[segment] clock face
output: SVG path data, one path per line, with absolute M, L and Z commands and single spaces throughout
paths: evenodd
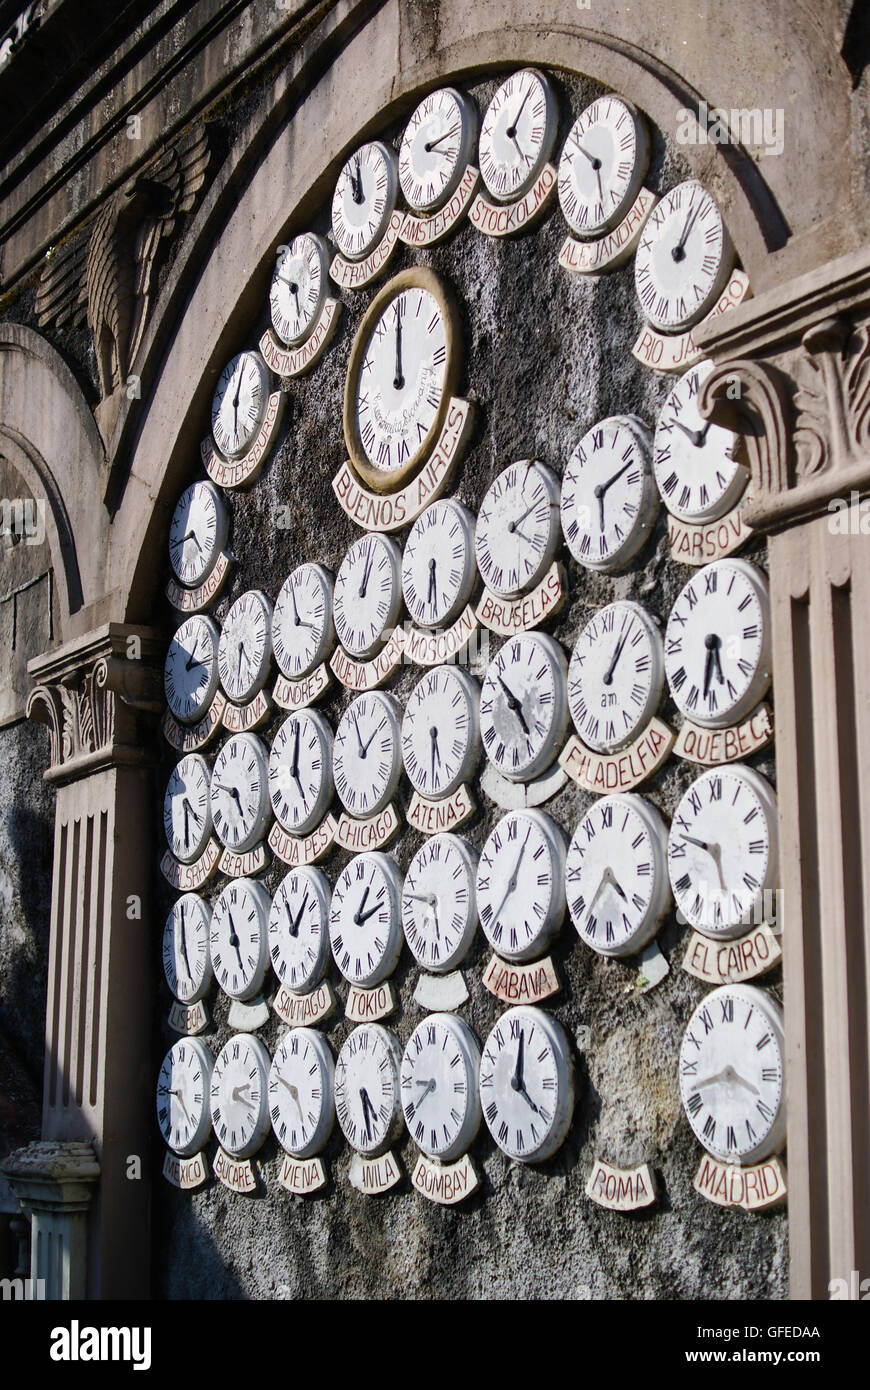
M 668 510 L 678 517 L 691 523 L 709 522 L 722 516 L 736 504 L 746 485 L 749 470 L 738 460 L 741 443 L 740 436 L 703 419 L 697 408 L 698 389 L 713 369 L 713 361 L 704 361 L 691 369 L 679 380 L 666 400 L 656 427 L 653 465 L 657 485 Z
M 217 488 L 210 481 L 199 481 L 188 487 L 181 495 L 174 510 L 169 532 L 169 555 L 173 571 L 179 582 L 190 587 L 201 585 L 213 568 L 226 543 L 228 528 L 227 512 Z
M 359 328 L 351 354 L 344 399 L 344 433 L 352 461 L 365 482 L 381 492 L 398 486 L 416 470 L 436 441 L 460 372 L 456 347 L 459 337 L 454 328 L 455 311 L 446 287 L 433 272 L 419 267 L 398 274 L 374 299 Z
M 493 949 L 505 959 L 522 961 L 538 957 L 546 950 L 562 922 L 565 910 L 565 840 L 561 828 L 545 814 L 535 810 L 509 811 L 496 825 L 486 841 L 479 860 L 477 878 L 477 905 L 482 928 Z
M 397 788 L 402 768 L 399 717 L 400 708 L 394 698 L 382 692 L 370 692 L 356 698 L 347 708 L 337 727 L 333 751 L 333 776 L 338 796 L 348 812 L 359 818 L 367 818 L 375 815 L 389 804 Z
M 224 846 L 241 855 L 258 843 L 265 833 L 271 815 L 268 784 L 268 767 L 265 747 L 254 734 L 245 733 L 232 736 L 218 753 L 212 772 L 211 785 L 211 812 L 213 825 Z
M 338 178 L 332 201 L 332 232 L 338 251 L 349 260 L 364 258 L 380 240 L 386 230 L 396 203 L 398 184 L 395 153 L 382 142 L 371 142 L 361 147 L 344 165 Z
M 265 417 L 269 394 L 269 376 L 267 367 L 256 352 L 245 351 L 232 358 L 221 373 L 212 403 L 212 434 L 216 447 L 225 458 L 232 459 L 242 457 L 254 442 Z
M 401 573 L 405 603 L 413 620 L 421 627 L 436 628 L 448 626 L 468 603 L 475 581 L 475 518 L 466 508 L 451 499 L 435 501 L 414 521 L 403 551 Z
M 747 1165 L 758 1162 L 780 1149 L 785 1138 L 786 1112 L 784 1081 L 784 1028 L 781 1010 L 775 1000 L 760 988 L 746 985 L 727 985 L 710 991 L 697 1006 L 687 1026 L 680 1051 L 679 1074 L 682 1103 L 694 1134 L 709 1152 L 722 1161 Z
M 481 689 L 480 708 L 480 731 L 486 754 L 499 773 L 510 780 L 530 780 L 551 765 L 562 744 L 567 724 L 567 665 L 561 647 L 546 634 L 525 634 L 506 640 L 489 667 Z
M 357 658 L 365 658 L 373 654 L 390 634 L 396 623 L 401 609 L 401 587 L 400 582 L 401 554 L 395 542 L 383 534 L 372 533 L 362 537 L 351 546 L 340 566 L 336 578 L 334 596 L 334 622 L 338 639 L 347 652 Z
M 570 1127 L 574 1105 L 574 1074 L 566 1037 L 560 1025 L 541 1010 L 532 1006 L 520 1006 L 506 1011 L 493 1028 L 484 1045 L 480 1066 L 480 1096 L 484 1119 L 496 1143 L 508 1157 L 524 1162 L 541 1161 L 551 1156 L 561 1145 Z
M 414 111 L 404 131 L 399 152 L 398 168 L 400 187 L 408 206 L 418 212 L 428 213 L 445 203 L 456 189 L 472 157 L 477 134 L 477 116 L 475 107 L 468 97 L 452 88 L 443 88 L 428 94 Z
M 210 928 L 210 951 L 215 978 L 221 989 L 232 998 L 242 1000 L 252 999 L 261 992 L 269 962 L 268 924 L 270 898 L 263 886 L 251 879 L 241 878 L 228 883 L 215 902 Z
M 637 417 L 614 416 L 599 422 L 586 433 L 573 451 L 563 478 L 560 504 L 562 526 L 568 546 L 575 559 L 590 569 L 613 572 L 623 569 L 640 551 L 651 531 L 657 515 L 659 502 L 651 467 L 651 434 Z
M 629 211 L 639 192 L 648 165 L 649 151 L 645 125 L 633 105 L 609 93 L 588 105 L 574 123 L 563 148 L 558 171 L 558 195 L 563 214 L 572 230 L 582 237 L 598 237 L 617 225 Z
M 485 584 L 494 593 L 505 596 L 517 595 L 530 589 L 541 579 L 554 557 L 559 543 L 559 482 L 555 474 L 545 465 L 531 459 L 510 464 L 494 481 L 485 495 L 478 517 L 475 545 L 477 564 Z
M 502 201 L 518 198 L 530 188 L 551 155 L 557 132 L 557 109 L 554 95 L 546 78 L 533 68 L 514 72 L 496 91 L 487 109 L 480 132 L 479 149 L 480 170 L 487 189 L 491 195 Z
M 447 797 L 471 776 L 478 760 L 480 748 L 478 705 L 480 696 L 479 688 L 473 678 L 455 665 L 432 668 L 422 677 L 409 698 L 402 722 L 401 747 L 406 774 L 413 787 L 421 796 L 431 799 Z
M 411 861 L 402 889 L 402 921 L 405 939 L 412 954 L 422 968 L 437 974 L 448 972 L 460 964 L 470 949 L 477 922 L 476 893 L 477 855 L 463 838 L 451 834 L 441 834 L 427 840 Z
M 268 1096 L 272 1126 L 279 1142 L 286 1152 L 299 1159 L 312 1156 L 323 1149 L 333 1128 L 335 1116 L 333 1098 L 334 1065 L 329 1045 L 323 1035 L 310 1028 L 294 1028 L 284 1035 L 273 1057 L 268 1080 Z
M 399 1074 L 401 1051 L 395 1036 L 379 1024 L 363 1024 L 352 1031 L 340 1050 L 335 1069 L 334 1091 L 336 1112 L 340 1128 L 352 1147 L 370 1158 L 384 1152 L 398 1133 L 401 1122 Z
M 670 901 L 667 867 L 667 828 L 655 809 L 639 795 L 625 794 L 597 799 L 578 823 L 568 849 L 566 865 L 566 886 L 570 916 L 583 942 L 602 955 L 629 956 L 642 948 L 654 935 Z
M 687 922 L 708 937 L 728 939 L 742 934 L 761 919 L 766 893 L 776 886 L 778 875 L 778 843 L 776 801 L 771 786 L 753 769 L 737 763 L 705 771 L 688 789 L 676 809 L 671 826 L 668 847 L 668 868 L 676 906 Z
M 480 1126 L 479 1074 L 480 1050 L 472 1031 L 463 1020 L 447 1013 L 434 1013 L 420 1022 L 411 1035 L 402 1058 L 400 1073 L 401 1100 L 406 1126 L 421 1150 L 431 1158 L 446 1162 L 454 1161 L 467 1151 Z
M 161 1133 L 169 1148 L 182 1157 L 192 1156 L 203 1147 L 211 1131 L 212 1123 L 209 1105 L 209 1090 L 214 1059 L 207 1045 L 196 1038 L 186 1038 L 175 1043 L 166 1055 L 161 1065 L 157 1087 L 157 1112 Z
M 268 784 L 271 803 L 276 817 L 285 830 L 294 835 L 304 835 L 321 821 L 332 799 L 332 732 L 325 718 L 312 710 L 301 710 L 284 720 L 274 738 L 269 758 Z
M 270 1059 L 267 1049 L 259 1039 L 248 1034 L 239 1034 L 229 1040 L 217 1057 L 212 1074 L 210 1092 L 211 1117 L 218 1140 L 225 1152 L 236 1158 L 248 1158 L 260 1148 L 269 1130 L 268 1082 Z
M 571 716 L 580 737 L 588 747 L 603 753 L 612 753 L 632 742 L 643 731 L 658 708 L 664 684 L 663 642 L 653 619 L 640 605 L 626 600 L 620 600 L 599 610 L 578 636 L 568 669 L 568 699 Z
M 218 684 L 218 650 L 220 634 L 216 625 L 210 618 L 198 615 L 188 618 L 180 625 L 169 645 L 164 670 L 164 687 L 168 705 L 173 716 L 182 723 L 194 723 L 203 717 L 213 700 Z
M 218 650 L 218 664 L 221 683 L 229 699 L 237 703 L 244 703 L 252 699 L 263 686 L 268 675 L 271 656 L 271 637 L 272 607 L 271 600 L 259 590 L 250 590 L 243 594 L 232 604 L 223 622 Z
M 210 986 L 213 976 L 209 947 L 211 909 L 203 899 L 194 893 L 189 893 L 176 900 L 166 919 L 162 943 L 162 955 L 165 977 L 170 990 L 176 998 L 186 1005 L 191 1005 L 204 997 Z
M 205 760 L 200 754 L 188 754 L 180 760 L 171 773 L 164 799 L 164 826 L 169 847 L 174 857 L 182 863 L 191 863 L 199 858 L 207 846 L 211 830 L 210 795 L 210 772 Z
M 292 992 L 301 994 L 309 992 L 320 982 L 325 970 L 329 953 L 328 927 L 330 887 L 324 873 L 313 867 L 307 866 L 291 870 L 281 882 L 272 901 L 268 926 L 269 950 L 273 969 L 280 983 Z
M 299 679 L 309 674 L 328 656 L 334 644 L 335 634 L 332 616 L 333 596 L 333 580 L 328 571 L 318 564 L 306 563 L 296 568 L 286 579 L 279 592 L 272 615 L 272 650 L 281 674 L 290 679 Z
M 653 210 L 644 228 L 635 257 L 635 285 L 646 319 L 655 327 L 665 332 L 682 331 L 699 321 L 713 306 L 727 283 L 734 263 L 734 250 L 716 204 L 699 182 L 689 179 L 668 192 Z
M 400 922 L 400 879 L 395 863 L 381 852 L 370 852 L 355 857 L 340 875 L 333 892 L 329 920 L 330 943 L 336 964 L 346 980 L 362 989 L 379 983 L 390 975 L 398 962 L 402 941 Z
M 771 668 L 770 607 L 766 579 L 762 572 L 743 560 L 729 558 L 712 563 L 696 573 L 679 594 L 669 617 L 665 639 L 665 671 L 673 699 L 685 716 L 695 723 L 707 727 L 725 727 L 736 722 L 754 708 L 770 686 Z
M 296 346 L 310 335 L 324 308 L 327 293 L 329 254 L 327 244 L 321 236 L 308 232 L 294 238 L 279 263 L 273 277 L 270 294 L 271 321 L 275 332 L 286 346 Z

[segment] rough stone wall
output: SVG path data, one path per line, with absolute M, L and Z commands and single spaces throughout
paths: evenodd
M 671 972 L 653 991 L 638 994 L 631 962 L 609 961 L 586 949 L 567 918 L 552 952 L 565 987 L 547 1006 L 576 1043 L 577 1103 L 568 1140 L 549 1162 L 527 1167 L 509 1162 L 482 1128 L 470 1152 L 483 1177 L 481 1190 L 455 1210 L 434 1207 L 404 1184 L 382 1198 L 365 1198 L 348 1185 L 350 1151 L 337 1127 L 324 1155 L 331 1182 L 322 1194 L 307 1198 L 290 1196 L 276 1183 L 280 1150 L 271 1132 L 258 1157 L 267 1181 L 256 1198 L 232 1195 L 215 1182 L 192 1194 L 178 1193 L 159 1176 L 163 1151 L 154 1122 L 154 1290 L 156 1297 L 585 1298 L 782 1298 L 787 1292 L 786 1215 L 721 1211 L 692 1191 L 700 1154 L 678 1100 L 677 1060 L 682 1031 L 704 988 L 679 968 L 688 931 L 670 915 L 657 938 Z M 492 477 L 513 460 L 536 455 L 561 473 L 578 438 L 598 419 L 617 412 L 636 412 L 652 427 L 672 382 L 638 364 L 630 351 L 642 323 L 633 283 L 633 263 L 596 283 L 572 278 L 556 264 L 566 224 L 555 207 L 539 229 L 507 243 L 484 238 L 467 223 L 445 244 L 427 253 L 399 250 L 389 273 L 414 263 L 431 265 L 453 283 L 462 306 L 467 366 L 461 392 L 476 402 L 478 424 L 452 493 L 476 512 Z M 375 291 L 346 292 L 340 335 L 311 377 L 287 383 L 288 405 L 278 445 L 262 477 L 247 494 L 229 494 L 230 546 L 238 562 L 214 615 L 220 622 L 232 601 L 248 588 L 261 587 L 274 599 L 289 570 L 308 559 L 336 568 L 358 533 L 332 496 L 331 479 L 345 457 L 341 421 L 344 380 L 353 333 Z M 599 607 L 619 597 L 638 599 L 663 621 L 690 570 L 669 560 L 664 514 L 632 570 L 619 577 L 593 575 L 562 553 L 570 578 L 570 601 L 547 627 L 570 654 L 577 633 Z M 584 1197 L 585 1181 L 596 1156 L 625 1167 L 647 1160 L 657 1173 L 661 1196 L 655 1209 L 632 1216 L 603 1211 Z M 482 1041 L 503 1008 L 480 984 L 490 952 L 480 931 L 463 969 L 471 997 L 460 1011 Z M 404 1045 L 423 1012 L 413 1000 L 418 968 L 405 948 L 393 980 L 402 1001 L 386 1023 Z M 658 776 L 639 789 L 668 817 L 697 770 L 672 757 Z M 676 152 L 655 131 L 648 185 L 661 193 L 689 174 Z M 559 77 L 563 141 L 572 120 L 600 90 L 592 82 Z M 570 785 L 544 807 L 570 834 L 593 798 Z M 154 1073 L 175 1036 L 165 1022 L 171 998 L 162 982 L 155 1004 Z M 323 1027 L 336 1054 L 351 1028 L 342 1016 L 348 985 L 329 967 L 341 1007 Z M 479 850 L 502 811 L 479 794 L 480 811 L 465 832 Z M 210 1043 L 217 1052 L 229 1036 L 227 998 L 212 993 Z M 403 872 L 422 840 L 407 828 L 390 851 Z M 254 348 L 269 319 L 266 302 L 259 320 L 242 329 L 233 350 Z M 161 883 L 152 931 L 155 963 L 171 894 Z M 404 704 L 422 670 L 405 666 L 390 687 Z M 321 705 L 334 728 L 351 695 L 340 691 Z M 166 756 L 162 765 L 153 823 L 160 842 L 162 793 L 173 760 Z M 285 1027 L 275 1018 L 259 1034 L 272 1053 Z M 497 82 L 490 79 L 471 88 L 482 112 Z M 397 1150 L 408 1173 L 417 1150 L 406 1133 Z M 333 883 L 348 858 L 339 850 L 323 865 Z M 285 870 L 275 861 L 263 880 L 273 892 Z M 772 780 L 775 769 L 770 755 L 752 760 Z M 276 716 L 260 734 L 268 745 L 283 716 Z M 760 542 L 745 554 L 763 566 L 766 550 Z M 402 123 L 378 133 L 399 143 Z M 312 229 L 328 232 L 328 205 Z M 666 701 L 661 717 L 675 723 L 674 707 Z M 403 778 L 399 799 L 406 806 L 410 790 Z M 779 992 L 778 974 L 762 982 Z

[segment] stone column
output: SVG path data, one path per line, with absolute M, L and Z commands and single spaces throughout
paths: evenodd
M 773 634 L 773 677 L 780 828 L 787 1070 L 789 1209 L 792 1298 L 828 1298 L 831 1280 L 870 1275 L 870 664 L 870 353 L 870 251 L 832 263 L 775 293 L 748 302 L 704 331 L 704 345 L 719 365 L 703 387 L 702 410 L 746 436 L 752 472 L 752 499 L 745 509 L 749 524 L 768 532 Z
M 91 1298 L 141 1298 L 149 1292 L 149 1172 L 153 1079 L 150 1039 L 153 955 L 148 909 L 155 799 L 150 768 L 157 756 L 154 716 L 160 709 L 162 643 L 150 629 L 109 624 L 29 664 L 30 673 L 37 683 L 28 701 L 28 715 L 49 726 L 52 760 L 44 777 L 57 785 L 42 1136 L 68 1154 L 70 1145 L 91 1144 L 100 1175 L 87 1222 L 86 1273 L 80 1270 L 85 1248 L 70 1237 L 67 1289 L 82 1287 Z M 32 1278 L 48 1277 L 49 1248 L 34 1232 Z
M 2 1166 L 22 1206 L 31 1216 L 31 1277 L 25 1282 L 33 1297 L 51 1300 L 82 1299 L 86 1296 L 87 1270 L 87 1215 L 100 1171 L 92 1145 L 81 1142 L 39 1142 L 9 1154 Z

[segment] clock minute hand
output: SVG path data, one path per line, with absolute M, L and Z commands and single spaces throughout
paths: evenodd
M 603 684 L 607 686 L 612 685 L 613 676 L 618 662 L 626 643 L 628 635 L 628 630 L 620 638 L 617 643 L 611 662 L 603 678 Z
M 450 153 L 438 150 L 438 146 L 445 140 L 456 134 L 458 128 L 454 125 L 435 140 L 426 143 L 424 147 L 426 152 L 431 152 L 436 151 L 441 155 L 448 158 Z
M 716 1084 L 722 1083 L 739 1085 L 756 1095 L 761 1094 L 756 1086 L 742 1077 L 731 1064 L 727 1064 L 721 1071 L 696 1083 L 696 1089 L 701 1089 Z
M 398 302 L 395 311 L 396 316 L 395 357 L 395 374 L 393 386 L 398 391 L 403 389 L 405 384 L 402 367 L 402 320 Z
M 409 1107 L 409 1113 L 413 1116 L 418 1112 L 422 1103 L 426 1098 L 436 1087 L 436 1082 L 435 1078 L 430 1078 L 427 1082 L 419 1078 L 415 1084 L 426 1087 L 421 1094 Z
M 500 675 L 497 678 L 507 698 L 507 702 L 510 710 L 517 715 L 524 733 L 529 737 L 529 730 L 523 714 L 522 702 L 516 696 L 508 687 Z
M 383 905 L 383 901 L 379 898 L 375 904 L 364 912 L 361 911 L 357 913 L 356 924 L 361 926 L 372 916 L 380 910 Z
M 701 200 L 699 199 L 696 204 L 690 203 L 689 209 L 679 241 L 672 250 L 672 258 L 676 261 L 681 261 L 685 256 L 685 244 L 692 227 L 701 207 Z

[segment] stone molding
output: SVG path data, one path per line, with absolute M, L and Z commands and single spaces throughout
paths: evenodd
M 110 766 L 149 764 L 157 759 L 146 724 L 149 716 L 154 718 L 163 711 L 161 667 L 164 641 L 150 628 L 111 623 L 28 664 L 28 672 L 37 682 L 27 701 L 27 717 L 48 726 L 51 744 L 50 766 L 44 775 L 48 782 L 67 782 Z
M 870 490 L 870 253 L 836 262 L 721 317 L 703 332 L 703 347 L 718 364 L 702 386 L 699 401 L 701 414 L 744 435 L 752 474 L 751 496 L 744 506 L 745 521 L 754 528 L 771 530 L 826 511 L 831 500 Z

